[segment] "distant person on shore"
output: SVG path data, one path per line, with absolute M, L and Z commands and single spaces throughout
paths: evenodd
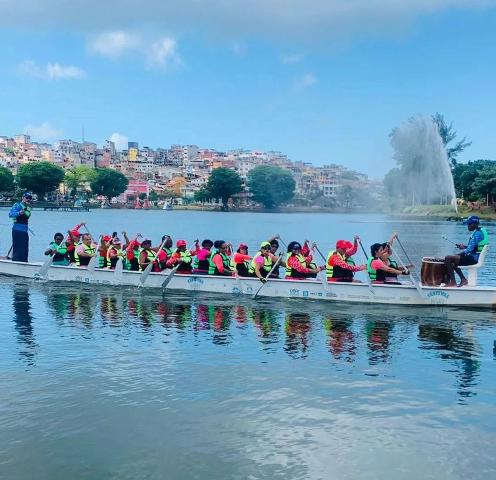
M 54 241 L 50 243 L 50 244 L 44 254 L 47 255 L 53 256 L 53 260 L 52 265 L 59 266 L 66 266 L 70 264 L 67 243 L 64 239 L 63 234 L 58 232 L 54 236 Z
M 12 235 L 12 261 L 28 262 L 29 246 L 29 229 L 28 225 L 31 214 L 31 208 L 32 194 L 29 192 L 24 192 L 21 201 L 14 204 L 9 213 L 9 217 L 13 220 Z
M 389 264 L 389 249 L 380 243 L 376 243 L 371 246 L 371 255 L 367 262 L 367 270 L 370 280 L 375 284 L 402 284 L 398 280 L 398 275 L 409 275 L 408 269 L 405 270 L 391 267 Z
M 344 240 L 337 240 L 335 250 L 331 250 L 327 256 L 326 267 L 326 276 L 328 282 L 358 282 L 358 280 L 354 280 L 354 273 L 360 271 L 366 270 L 368 266 L 364 265 L 356 266 L 352 256 L 357 252 L 359 237 L 355 235 L 354 239 L 354 243 Z
M 468 282 L 463 273 L 459 267 L 473 265 L 477 263 L 481 252 L 484 246 L 488 245 L 488 233 L 486 229 L 480 226 L 480 219 L 477 215 L 472 215 L 463 222 L 467 227 L 468 231 L 471 232 L 469 239 L 468 245 L 462 244 L 455 244 L 458 249 L 462 250 L 460 254 L 446 256 L 444 260 L 449 279 L 446 286 L 451 287 L 457 286 L 454 271 L 460 276 L 460 282 L 459 287 L 466 286 Z

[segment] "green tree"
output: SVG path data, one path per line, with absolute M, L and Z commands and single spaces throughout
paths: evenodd
M 17 181 L 20 187 L 35 192 L 39 197 L 43 197 L 47 193 L 55 191 L 64 180 L 64 170 L 60 167 L 45 161 L 41 161 L 41 162 L 29 163 L 21 165 L 18 170 L 17 177 Z
M 493 202 L 496 196 L 496 161 L 491 165 L 486 165 L 480 170 L 478 172 L 474 182 L 473 183 L 473 190 L 478 196 L 478 198 L 484 198 L 488 204 Z
M 253 200 L 264 205 L 267 209 L 272 209 L 293 198 L 296 184 L 293 177 L 290 172 L 279 167 L 267 165 L 261 165 L 251 170 L 248 174 L 248 186 L 252 195 Z
M 128 183 L 128 179 L 122 173 L 112 169 L 106 168 L 95 168 L 95 178 L 89 183 L 94 194 L 106 197 L 109 201 L 122 193 L 127 189 Z
M 213 170 L 204 189 L 205 199 L 221 199 L 224 209 L 226 209 L 229 198 L 234 194 L 239 193 L 243 190 L 241 177 L 234 171 L 230 169 L 221 167 Z M 196 195 L 194 199 L 198 198 Z
M 90 183 L 96 178 L 96 174 L 95 169 L 85 165 L 80 165 L 71 169 L 66 172 L 64 182 L 69 190 L 74 192 L 78 192 L 83 190 L 85 185 Z
M 154 202 L 158 200 L 160 198 L 155 190 L 151 190 L 149 196 L 149 200 Z
M 213 197 L 212 196 L 205 186 L 202 186 L 200 189 L 195 192 L 194 193 L 194 200 L 198 202 L 204 202 L 209 200 Z
M 14 189 L 14 177 L 10 170 L 8 168 L 0 166 L 0 192 L 12 192 Z
M 468 141 L 464 136 L 461 140 L 450 146 L 449 144 L 455 140 L 457 136 L 457 132 L 453 128 L 452 122 L 448 125 L 441 113 L 437 113 L 432 116 L 433 122 L 437 125 L 439 133 L 447 152 L 448 158 L 453 168 L 457 163 L 457 156 L 473 143 Z

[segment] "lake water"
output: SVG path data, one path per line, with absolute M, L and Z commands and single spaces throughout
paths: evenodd
M 392 306 L 336 305 L 324 302 L 293 300 L 286 301 L 205 295 L 167 294 L 131 289 L 25 282 L 0 276 L 0 478 L 11 479 L 407 479 L 486 479 L 495 477 L 496 407 L 496 355 L 492 348 L 496 335 L 496 314 L 490 311 L 464 309 L 402 308 Z M 443 233 L 457 242 L 467 240 L 466 226 L 443 222 L 401 220 L 380 216 L 309 214 L 280 215 L 239 213 L 100 211 L 79 215 L 34 211 L 32 225 L 31 258 L 42 260 L 41 252 L 55 231 L 64 231 L 85 219 L 93 235 L 126 229 L 132 235 L 138 231 L 157 242 L 164 232 L 176 238 L 221 238 L 254 246 L 272 234 L 279 233 L 286 242 L 307 237 L 318 242 L 325 255 L 334 240 L 360 234 L 365 244 L 385 240 L 395 229 L 412 257 L 445 255 L 453 250 L 441 237 Z M 494 255 L 490 252 L 481 276 L 484 283 L 494 284 Z M 9 248 L 8 227 L 3 227 L 0 252 Z

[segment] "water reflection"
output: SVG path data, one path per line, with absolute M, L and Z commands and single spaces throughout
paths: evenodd
M 30 301 L 30 294 L 28 285 L 19 284 L 14 286 L 13 293 L 13 305 L 15 329 L 17 333 L 17 341 L 19 345 L 19 355 L 29 366 L 34 365 L 37 346 L 35 340 L 32 322 L 33 322 L 31 302 Z
M 102 289 L 97 292 L 86 286 L 57 287 L 53 286 L 37 287 L 46 302 L 55 319 L 55 326 L 67 326 L 82 330 L 113 328 L 113 335 L 125 337 L 129 329 L 152 336 L 165 336 L 166 341 L 197 339 L 194 345 L 201 346 L 207 343 L 228 347 L 235 341 L 255 342 L 261 352 L 281 353 L 293 359 L 306 359 L 312 350 L 323 346 L 330 354 L 326 361 L 338 362 L 343 366 L 362 363 L 373 366 L 373 370 L 364 369 L 363 375 L 381 375 L 394 364 L 403 361 L 402 356 L 417 350 L 416 357 L 432 359 L 446 366 L 441 369 L 452 378 L 458 400 L 462 403 L 476 394 L 480 378 L 482 348 L 477 325 L 470 324 L 466 317 L 471 318 L 470 313 L 449 310 L 445 312 L 422 310 L 422 315 L 413 309 L 411 315 L 405 316 L 405 310 L 360 306 L 332 305 L 332 314 L 328 305 L 311 301 L 304 305 L 289 302 L 265 300 L 259 303 L 246 299 L 233 299 L 217 296 L 193 296 L 170 294 L 164 297 L 154 293 L 123 289 L 117 291 Z M 36 353 L 36 345 L 33 332 L 33 316 L 30 297 L 30 287 L 21 285 L 13 287 L 14 320 L 22 357 L 32 364 Z M 494 326 L 493 314 L 488 311 L 476 315 L 485 319 L 485 325 Z

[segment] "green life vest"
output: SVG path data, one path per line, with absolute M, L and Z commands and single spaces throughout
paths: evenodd
M 376 258 L 372 257 L 369 257 L 367 261 L 367 272 L 371 281 L 376 281 L 377 277 L 377 270 L 373 269 L 371 265 L 372 261 Z
M 145 251 L 145 252 L 147 256 L 147 260 L 146 265 L 142 266 L 141 264 L 140 267 L 140 271 L 144 270 L 148 265 L 149 263 L 153 263 L 157 258 L 157 254 L 155 251 L 151 250 L 150 250 Z M 143 252 L 140 252 L 140 256 L 141 254 Z M 153 267 L 152 270 L 153 272 Z
M 345 255 L 342 255 L 338 252 L 333 250 L 329 252 L 326 261 L 326 278 L 334 278 L 353 277 L 353 273 L 351 270 L 347 270 L 338 266 L 334 267 L 334 266 L 329 265 L 329 261 L 332 256 L 336 254 L 345 262 L 350 265 L 355 266 L 354 260 L 350 257 L 347 258 Z
M 218 271 L 217 267 L 213 261 L 214 257 L 218 254 L 221 256 L 223 265 L 225 269 L 226 269 L 230 272 L 231 271 L 230 266 L 230 258 L 226 255 L 223 253 L 216 250 L 215 249 L 210 256 L 209 261 L 209 267 L 208 274 L 211 275 L 220 275 L 222 274 Z
M 267 275 L 271 270 L 273 265 L 272 261 L 270 257 L 263 257 L 264 259 L 264 264 L 262 268 L 265 272 Z M 255 255 L 250 263 L 248 270 L 249 274 L 255 274 L 255 258 L 262 255 L 260 251 L 258 251 Z M 264 276 L 264 272 L 261 272 L 262 276 Z
M 488 237 L 488 233 L 485 227 L 479 227 L 480 232 L 483 234 L 483 240 L 478 243 L 476 251 L 477 254 L 480 254 L 485 246 L 489 244 Z M 475 230 L 471 235 L 469 240 L 471 240 L 475 232 Z
M 83 266 L 88 265 L 89 261 L 90 261 L 90 257 L 79 257 L 77 250 L 80 247 L 78 246 L 77 245 L 74 255 L 77 267 L 78 266 Z M 86 254 L 93 256 L 95 254 L 96 248 L 91 245 L 81 244 Z
M 68 257 L 68 253 L 67 246 L 63 240 L 59 245 L 54 241 L 49 244 L 49 249 L 55 252 L 53 256 L 53 265 L 67 265 L 70 263 Z

